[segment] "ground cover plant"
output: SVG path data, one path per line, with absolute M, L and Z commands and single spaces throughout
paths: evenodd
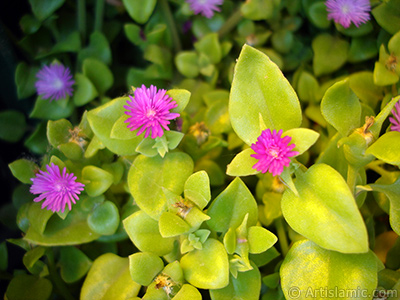
M 20 233 L 20 238 L 11 237 L 0 244 L 0 275 L 7 281 L 4 299 L 132 299 L 214 299 L 400 299 L 400 82 L 400 1 L 334 0 L 254 0 L 240 1 L 218 0 L 29 0 L 29 12 L 19 20 L 21 38 L 13 37 L 15 50 L 22 54 L 14 75 L 17 95 L 28 107 L 0 112 L 0 138 L 8 143 L 23 142 L 26 151 L 8 165 L 10 175 L 17 179 L 10 201 L 1 207 L 2 223 Z M 12 268 L 8 256 L 16 248 L 24 250 L 21 267 Z

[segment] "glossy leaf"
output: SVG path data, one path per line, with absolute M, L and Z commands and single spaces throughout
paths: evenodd
M 156 0 L 151 0 L 144 2 L 140 0 L 124 0 L 122 1 L 128 13 L 133 20 L 138 23 L 143 24 L 147 22 L 151 15 L 152 14 L 157 2 Z
M 227 232 L 229 228 L 237 228 L 242 222 L 246 214 L 249 214 L 247 226 L 253 226 L 256 224 L 258 217 L 258 210 L 256 202 L 253 196 L 240 178 L 235 178 L 231 183 L 211 204 L 207 212 L 207 214 L 212 218 L 206 224 L 213 230 L 219 232 Z
M 220 289 L 210 290 L 210 295 L 212 300 L 224 300 L 237 299 L 256 300 L 260 299 L 261 283 L 261 277 L 260 272 L 253 262 L 252 265 L 253 269 L 246 272 L 238 272 L 237 278 L 230 276 L 230 280 L 229 285 L 224 288 Z
M 124 227 L 129 237 L 138 249 L 144 252 L 152 252 L 160 256 L 165 255 L 169 253 L 173 250 L 174 238 L 163 238 L 160 233 L 159 228 L 158 222 L 151 218 L 145 213 L 142 211 L 138 211 L 127 218 L 123 221 Z
M 185 198 L 191 201 L 197 205 L 200 209 L 204 209 L 207 205 L 211 198 L 210 185 L 208 174 L 204 171 L 200 171 L 191 175 L 186 181 L 184 187 L 184 192 Z
M 16 178 L 23 183 L 28 184 L 32 184 L 31 178 L 34 178 L 39 170 L 39 167 L 33 161 L 25 159 L 20 159 L 13 162 L 8 165 L 14 177 Z
M 75 84 L 73 97 L 72 99 L 75 105 L 79 107 L 84 105 L 88 103 L 95 98 L 98 94 L 98 93 L 95 87 L 91 81 L 85 75 L 78 73 L 76 74 L 75 75 Z
M 317 141 L 320 135 L 320 134 L 312 130 L 305 128 L 295 128 L 287 131 L 283 133 L 282 137 L 286 136 L 290 136 L 291 138 L 289 145 L 294 144 L 297 146 L 292 150 L 299 152 L 298 156 L 302 154 L 306 151 Z
M 118 155 L 131 155 L 136 153 L 135 149 L 141 140 L 141 137 L 135 137 L 127 140 L 123 140 L 115 139 L 110 136 L 114 125 L 119 118 L 124 114 L 124 109 L 123 107 L 128 99 L 127 96 L 123 98 L 117 98 L 95 109 L 88 112 L 88 120 L 93 131 L 98 138 L 101 142 L 103 144 L 113 152 Z
M 204 289 L 218 289 L 227 286 L 229 282 L 229 265 L 228 258 L 224 246 L 219 241 L 209 238 L 204 244 L 202 250 L 194 250 L 185 255 L 181 259 L 181 266 L 183 270 L 185 278 L 188 282 L 196 287 Z
M 94 197 L 98 196 L 102 194 L 110 187 L 113 182 L 113 175 L 106 171 L 100 168 L 93 166 L 87 166 L 82 169 L 82 181 L 85 185 L 85 190 L 89 196 Z
M 20 62 L 22 63 L 19 63 L 15 71 L 15 81 L 17 88 L 17 94 L 19 99 L 22 99 L 27 98 L 36 93 L 35 82 L 37 81 L 36 74 L 38 73 L 39 69 L 38 67 L 32 67 L 28 66 L 25 62 Z
M 390 131 L 381 136 L 380 138 L 367 149 L 366 154 L 372 154 L 377 158 L 389 164 L 396 165 L 400 165 L 400 155 L 399 151 L 400 143 L 400 132 L 394 131 Z
M 347 136 L 350 131 L 360 126 L 361 108 L 360 102 L 354 92 L 350 89 L 348 80 L 344 80 L 336 83 L 328 89 L 323 98 L 321 104 L 321 110 L 324 117 L 327 121 L 330 124 L 343 136 Z
M 277 66 L 263 53 L 249 46 L 245 45 L 242 50 L 235 68 L 235 73 L 232 85 L 229 106 L 229 111 L 232 127 L 237 134 L 243 141 L 249 145 L 255 142 L 261 133 L 260 122 L 260 115 L 267 128 L 288 130 L 299 126 L 302 118 L 300 105 L 297 96 L 289 83 Z
M 52 290 L 52 285 L 49 279 L 23 274 L 17 274 L 11 281 L 7 288 L 6 292 L 4 296 L 6 299 L 23 300 L 29 299 L 34 300 L 46 300 L 50 298 Z
M 258 174 L 260 172 L 253 168 L 253 166 L 259 161 L 255 158 L 250 155 L 255 154 L 254 150 L 250 148 L 247 148 L 235 156 L 231 162 L 227 167 L 227 172 L 226 170 L 227 175 L 232 176 L 245 176 Z
M 156 255 L 152 253 L 148 252 L 139 252 L 133 254 L 129 256 L 129 267 L 131 276 L 134 281 L 142 285 L 147 286 L 151 283 L 158 273 L 164 268 L 164 264 L 162 260 Z
M 29 0 L 29 2 L 32 8 L 32 10 L 34 14 L 41 22 L 50 16 L 58 9 L 64 4 L 65 0 Z
M 82 70 L 83 68 L 83 73 L 93 84 L 96 88 L 99 94 L 104 94 L 113 84 L 114 79 L 113 75 L 107 66 L 102 62 L 96 59 L 92 58 L 88 58 L 83 61 Z
M 329 74 L 337 70 L 344 65 L 347 59 L 348 52 L 349 46 L 348 42 L 337 37 L 334 37 L 328 34 L 322 34 L 313 39 L 312 46 L 314 52 L 313 65 L 314 75 L 319 76 L 326 74 Z
M 141 286 L 131 279 L 129 271 L 129 263 L 128 258 L 123 258 L 111 253 L 107 253 L 97 258 L 94 262 L 83 284 L 80 295 L 80 300 L 104 300 L 109 299 L 122 300 L 134 298 L 139 292 Z
M 296 174 L 295 186 L 300 196 L 297 196 L 289 189 L 284 192 L 282 199 L 282 213 L 286 220 L 293 229 L 304 236 L 310 239 L 322 247 L 344 253 L 363 253 L 368 251 L 368 240 L 366 228 L 353 196 L 347 184 L 339 173 L 330 166 L 323 164 L 316 164 L 311 167 L 303 174 Z
M 184 300 L 188 299 L 195 300 L 202 300 L 202 297 L 200 293 L 196 288 L 189 284 L 184 284 L 179 291 L 172 299 L 173 300 Z
M 60 250 L 60 262 L 59 260 L 61 278 L 66 282 L 69 283 L 75 282 L 82 278 L 89 270 L 92 264 L 92 262 L 82 251 L 75 247 L 61 247 Z
M 44 100 L 40 97 L 38 97 L 35 103 L 33 110 L 30 115 L 31 118 L 35 118 L 47 120 L 56 120 L 69 117 L 72 113 L 74 108 L 73 102 L 68 99 L 68 98 L 55 101 Z
M 260 226 L 252 226 L 248 228 L 248 233 L 249 253 L 251 253 L 256 254 L 261 253 L 267 250 L 273 246 L 277 241 L 277 237 L 272 233 L 266 229 Z
M 319 247 L 311 241 L 305 240 L 295 243 L 289 251 L 280 269 L 282 288 L 286 299 L 306 299 L 307 291 L 309 296 L 315 299 L 326 299 L 323 293 L 317 293 L 323 289 L 328 293 L 333 293 L 336 291 L 353 292 L 351 299 L 366 299 L 362 293 L 357 293 L 357 291 L 365 291 L 365 295 L 372 295 L 377 285 L 377 260 L 372 252 L 361 254 L 345 254 L 334 251 L 330 251 Z M 343 296 L 334 299 L 346 299 L 349 297 Z M 346 279 L 341 275 L 345 273 Z M 308 260 L 312 257 L 312 261 Z
M 119 213 L 118 209 L 114 203 L 110 201 L 105 201 L 99 205 L 89 214 L 88 219 L 88 224 L 91 229 L 95 232 L 101 235 L 111 235 L 115 233 L 119 225 L 120 221 Z
M 175 153 L 167 153 L 164 158 L 158 156 L 149 158 L 142 155 L 136 158 L 128 174 L 128 181 L 129 189 L 136 202 L 141 209 L 154 219 L 158 219 L 162 213 L 166 210 L 166 197 L 164 193 L 164 189 L 179 196 L 183 191 L 185 182 L 193 170 L 193 161 L 187 154 L 177 152 Z
M 178 105 L 177 107 L 171 110 L 171 112 L 177 113 L 181 113 L 185 108 L 189 102 L 191 94 L 190 92 L 184 89 L 171 89 L 166 92 L 166 94 L 172 98 Z

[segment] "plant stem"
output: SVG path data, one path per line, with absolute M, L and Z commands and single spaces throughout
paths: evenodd
M 86 39 L 86 0 L 77 0 L 77 4 L 78 24 L 78 29 L 80 33 L 81 39 L 82 42 L 84 43 Z
M 75 299 L 70 292 L 68 288 L 64 282 L 59 275 L 56 268 L 54 260 L 54 249 L 48 249 L 47 253 L 48 263 L 50 278 L 53 283 L 63 297 L 67 300 L 73 300 Z
M 104 10 L 105 0 L 96 0 L 95 12 L 95 16 L 94 31 L 102 31 L 103 20 Z
M 350 165 L 348 166 L 347 177 L 347 183 L 353 195 L 355 194 L 356 181 L 358 173 L 358 169 L 354 168 L 354 167 Z
M 220 39 L 222 37 L 236 27 L 236 25 L 240 22 L 243 17 L 241 13 L 240 9 L 236 10 L 223 25 L 218 32 L 218 35 Z
M 285 257 L 289 249 L 288 242 L 287 238 L 286 233 L 283 222 L 283 218 L 282 217 L 275 219 L 275 225 L 277 230 L 278 238 L 281 247 L 282 255 Z
M 167 26 L 170 30 L 174 47 L 175 51 L 176 52 L 180 52 L 182 49 L 181 43 L 179 37 L 175 22 L 173 17 L 167 0 L 160 0 L 161 7 L 165 17 Z

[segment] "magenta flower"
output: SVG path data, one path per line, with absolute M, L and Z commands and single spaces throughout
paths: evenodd
M 45 66 L 35 75 L 38 79 L 35 84 L 36 89 L 38 94 L 44 99 L 50 99 L 50 103 L 53 100 L 58 100 L 66 98 L 67 95 L 72 96 L 73 89 L 72 86 L 75 82 L 73 79 L 69 68 L 57 63 L 54 63 L 49 66 Z
M 78 178 L 72 173 L 68 174 L 65 166 L 62 173 L 62 175 L 58 166 L 52 163 L 51 166 L 47 165 L 47 172 L 46 172 L 40 170 L 36 177 L 31 179 L 33 183 L 29 191 L 33 194 L 42 194 L 34 199 L 35 202 L 39 202 L 46 199 L 42 204 L 42 208 L 46 208 L 54 212 L 59 211 L 64 212 L 67 203 L 70 211 L 71 209 L 71 202 L 75 204 L 79 199 L 77 195 L 84 189 L 84 184 L 74 181 Z
M 281 137 L 283 131 L 281 129 L 277 134 L 275 129 L 272 133 L 270 129 L 265 129 L 258 138 L 256 143 L 252 144 L 251 148 L 257 153 L 250 155 L 259 161 L 252 167 L 255 169 L 263 173 L 270 172 L 273 176 L 280 175 L 283 171 L 284 166 L 289 166 L 290 162 L 289 156 L 290 157 L 300 154 L 297 152 L 292 150 L 295 146 L 295 144 L 288 145 L 291 140 L 290 136 Z
M 327 8 L 329 20 L 333 19 L 337 23 L 341 24 L 344 28 L 348 28 L 352 22 L 357 27 L 361 24 L 367 22 L 370 18 L 370 13 L 371 8 L 369 0 L 327 0 L 325 4 Z
M 141 129 L 136 133 L 139 135 L 145 131 L 145 137 L 148 137 L 151 132 L 151 138 L 161 137 L 164 133 L 163 128 L 168 131 L 169 129 L 167 125 L 170 124 L 170 120 L 175 119 L 181 115 L 178 113 L 171 113 L 170 110 L 177 107 L 179 105 L 166 94 L 166 90 L 161 89 L 157 91 L 156 87 L 152 85 L 147 89 L 143 84 L 142 87 L 138 88 L 134 91 L 134 97 L 129 96 L 130 100 L 124 108 L 128 110 L 124 112 L 130 117 L 124 123 L 129 123 L 126 127 L 133 131 L 139 128 Z
M 218 5 L 222 5 L 223 4 L 223 0 L 186 0 L 186 1 L 190 6 L 191 10 L 196 14 L 201 14 L 206 17 L 210 18 L 214 15 L 214 11 L 220 11 L 220 8 L 216 6 Z
M 391 129 L 392 131 L 396 131 L 400 132 L 400 101 L 395 104 L 395 108 L 392 111 L 392 113 L 394 117 L 395 118 L 389 117 L 389 119 L 392 124 Z

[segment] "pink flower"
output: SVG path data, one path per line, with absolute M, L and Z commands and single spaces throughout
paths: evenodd
M 223 4 L 223 0 L 186 0 L 186 1 L 190 6 L 191 10 L 196 14 L 201 14 L 206 17 L 210 18 L 214 15 L 214 11 L 220 11 L 220 8 L 216 6 L 218 5 L 222 5 Z
M 392 131 L 396 131 L 400 132 L 400 101 L 395 104 L 395 108 L 392 111 L 392 113 L 394 117 L 395 118 L 389 117 L 389 119 L 392 124 L 391 129 Z
M 50 99 L 50 101 L 63 99 L 67 97 L 67 95 L 72 96 L 73 89 L 72 86 L 75 82 L 72 77 L 69 67 L 65 67 L 61 64 L 55 63 L 49 66 L 45 66 L 35 75 L 38 79 L 35 84 L 36 89 L 38 94 L 44 99 Z
M 170 120 L 175 119 L 181 115 L 178 113 L 172 113 L 169 111 L 178 106 L 178 105 L 172 98 L 166 95 L 166 91 L 162 89 L 157 91 L 156 87 L 152 85 L 147 89 L 143 84 L 142 87 L 138 88 L 134 91 L 134 97 L 130 96 L 130 100 L 127 101 L 127 105 L 123 107 L 128 110 L 124 112 L 130 117 L 124 122 L 129 124 L 126 126 L 132 131 L 140 128 L 137 134 L 138 136 L 145 131 L 145 137 L 148 137 L 151 132 L 151 138 L 161 137 L 164 133 L 163 129 L 168 131 L 169 129 L 167 125 L 170 124 Z
M 341 24 L 344 28 L 348 28 L 352 22 L 357 27 L 361 24 L 367 22 L 370 18 L 370 13 L 371 8 L 369 0 L 327 0 L 325 4 L 327 8 L 329 20 L 333 19 L 337 23 Z
M 64 212 L 67 203 L 70 211 L 71 209 L 71 202 L 75 204 L 79 199 L 77 195 L 83 191 L 84 184 L 74 181 L 78 178 L 72 173 L 68 174 L 65 166 L 62 173 L 62 175 L 58 166 L 52 163 L 51 166 L 47 165 L 47 172 L 42 171 L 40 170 L 36 177 L 31 179 L 33 183 L 29 191 L 33 194 L 42 194 L 34 199 L 35 202 L 39 202 L 45 199 L 45 200 L 42 204 L 42 208 L 46 208 L 54 212 L 59 211 Z
M 252 144 L 251 148 L 257 153 L 250 155 L 259 161 L 252 167 L 255 169 L 263 173 L 270 172 L 273 176 L 280 175 L 283 171 L 284 166 L 289 166 L 290 162 L 289 156 L 290 157 L 300 154 L 297 152 L 292 150 L 295 146 L 295 144 L 288 145 L 291 140 L 290 136 L 281 137 L 283 131 L 281 129 L 277 134 L 275 129 L 272 133 L 270 129 L 265 129 L 258 138 L 256 143 Z

